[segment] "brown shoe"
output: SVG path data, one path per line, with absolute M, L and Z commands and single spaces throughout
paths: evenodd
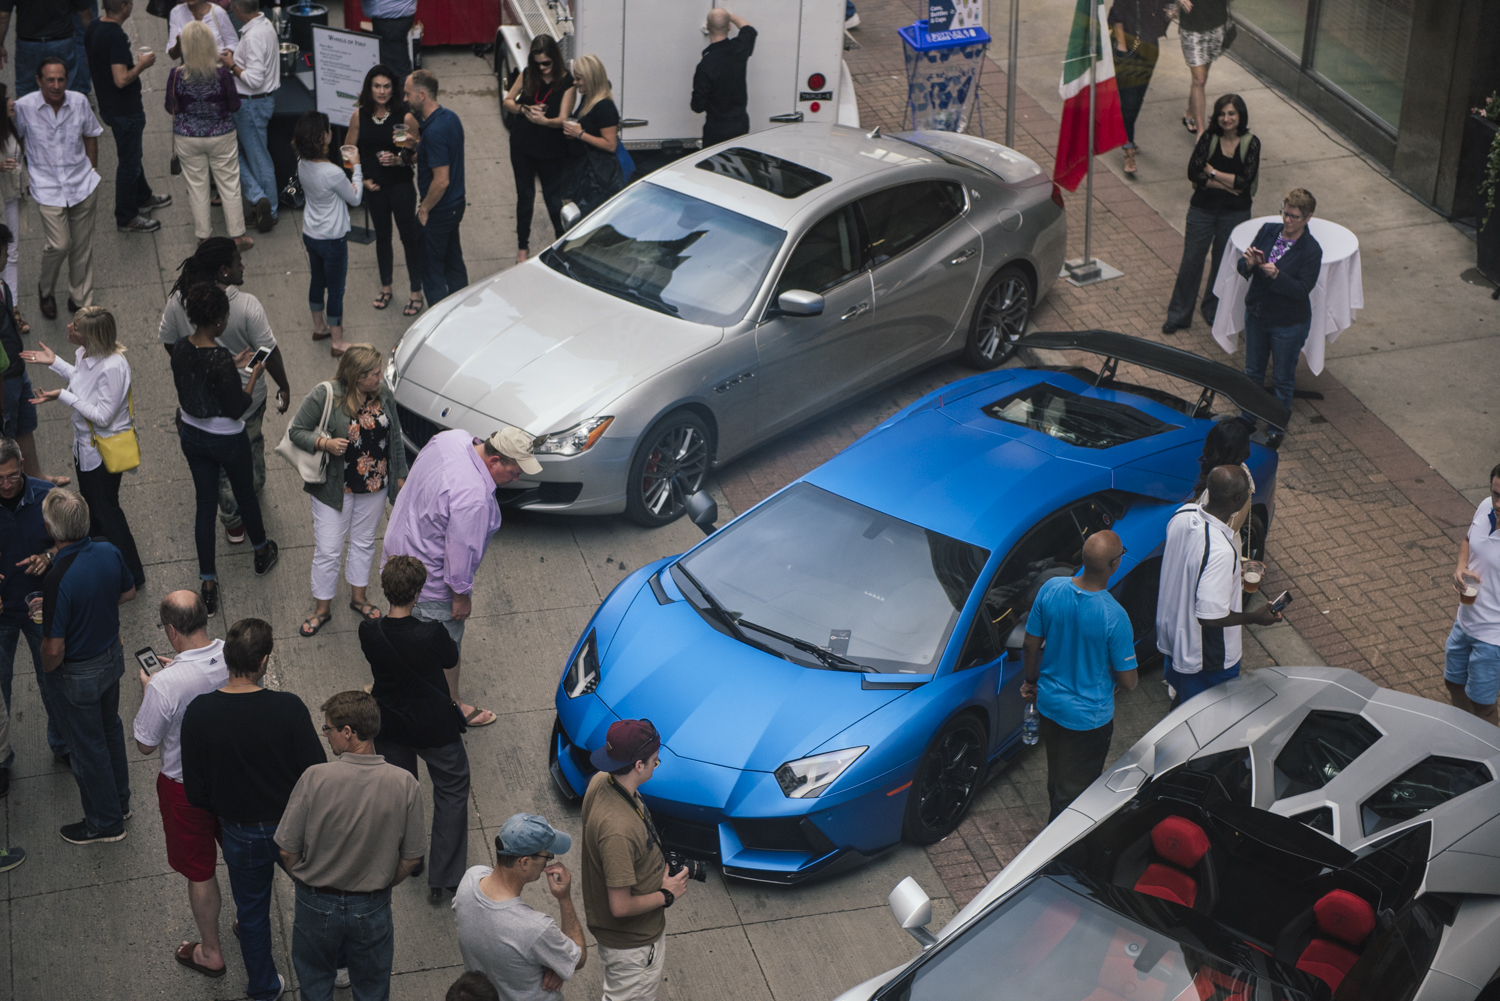
M 46 319 L 51 320 L 56 319 L 58 314 L 57 306 L 55 296 L 42 293 L 39 286 L 40 309 L 42 314 Z

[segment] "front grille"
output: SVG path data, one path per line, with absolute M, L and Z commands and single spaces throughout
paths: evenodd
M 661 838 L 667 848 L 694 856 L 717 857 L 719 853 L 718 825 L 686 820 L 653 812 L 653 818 Z
M 835 850 L 835 846 L 809 818 L 787 818 L 741 819 L 732 822 L 744 848 L 774 851 L 801 852 L 820 856 Z
M 397 403 L 397 411 L 403 435 L 411 441 L 419 451 L 431 438 L 442 431 L 447 429 Z
M 564 482 L 544 481 L 534 486 L 523 488 L 497 488 L 495 494 L 500 505 L 506 507 L 539 503 L 546 504 L 569 504 L 576 500 L 584 485 L 580 482 Z

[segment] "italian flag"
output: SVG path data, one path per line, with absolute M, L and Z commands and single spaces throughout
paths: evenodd
M 1054 174 L 1055 182 L 1071 193 L 1086 176 L 1088 165 L 1088 109 L 1092 74 L 1098 72 L 1094 93 L 1096 122 L 1094 153 L 1101 154 L 1124 145 L 1126 140 L 1116 82 L 1105 5 L 1097 0 L 1078 0 L 1059 87 L 1064 100 Z M 1096 63 L 1091 66 L 1089 35 L 1090 6 L 1096 6 L 1098 38 L 1095 43 Z

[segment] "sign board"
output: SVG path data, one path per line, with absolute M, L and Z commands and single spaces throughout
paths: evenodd
M 379 39 L 376 35 L 312 25 L 313 60 L 315 83 L 313 89 L 316 108 L 329 116 L 331 124 L 336 127 L 346 125 L 355 109 L 365 76 L 379 61 Z
M 955 29 L 971 27 L 983 27 L 982 20 L 983 5 L 981 0 L 954 0 L 955 12 L 950 27 Z

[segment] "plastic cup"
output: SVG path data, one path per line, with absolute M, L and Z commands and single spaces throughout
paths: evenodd
M 141 93 L 153 92 L 153 88 L 145 76 L 145 72 L 149 72 L 149 70 L 142 72 L 138 79 L 141 84 Z M 137 50 L 138 56 L 143 57 L 152 54 L 153 50 L 150 46 L 140 46 Z
M 393 140 L 396 145 L 400 146 L 404 146 L 408 139 L 408 127 L 404 125 L 393 126 Z
M 343 145 L 340 149 L 343 159 L 344 166 L 348 168 L 352 167 L 354 158 L 357 154 L 357 147 L 352 145 Z
M 1479 592 L 1479 588 L 1477 584 L 1466 582 L 1465 587 L 1460 596 L 1460 602 L 1464 605 L 1473 605 L 1477 598 Z
M 1242 562 L 1242 572 L 1243 590 L 1247 593 L 1253 593 L 1257 591 L 1264 577 L 1265 571 L 1264 564 L 1258 561 L 1246 560 Z
M 37 591 L 27 595 L 25 599 L 31 621 L 36 624 L 41 624 L 43 619 L 43 592 Z

